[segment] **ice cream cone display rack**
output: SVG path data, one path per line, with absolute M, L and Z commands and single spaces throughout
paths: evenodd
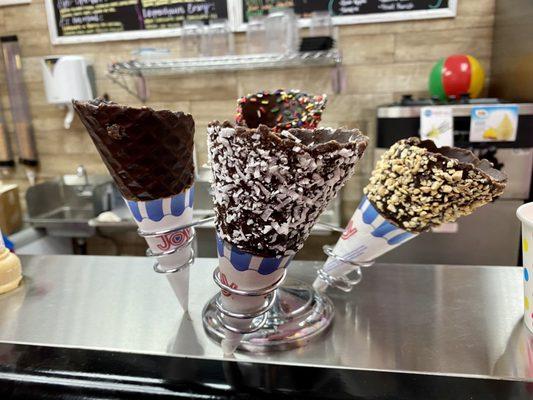
M 372 266 L 375 259 L 432 228 L 466 215 L 499 197 L 505 189 L 507 177 L 486 160 L 481 160 L 468 150 L 450 147 L 437 148 L 435 143 L 414 137 L 398 141 L 377 161 L 361 200 L 334 247 L 326 246 L 322 249 L 328 257 L 312 286 L 286 277 L 288 269 L 321 215 L 353 173 L 368 144 L 368 138 L 356 129 L 318 127 L 327 100 L 326 96 L 281 89 L 273 92 L 263 91 L 239 99 L 236 123 L 213 121 L 207 127 L 208 159 L 212 174 L 211 191 L 215 216 L 194 221 L 194 170 L 193 151 L 195 124 L 192 115 L 181 112 L 127 107 L 98 99 L 90 102 L 74 102 L 74 106 L 118 186 L 138 227 L 138 233 L 148 244 L 147 256 L 155 258 L 154 271 L 166 276 L 184 312 L 189 310 L 189 278 L 194 258 L 195 227 L 210 222 L 215 224 L 218 264 L 213 273 L 213 281 L 221 290 L 209 300 L 202 311 L 202 325 L 208 336 L 220 343 L 224 354 L 232 354 L 237 350 L 264 353 L 303 346 L 326 332 L 334 317 L 333 303 L 324 293 L 329 286 L 348 292 L 362 281 L 364 269 Z
M 20 46 L 19 45 L 17 36 L 2 36 L 0 39 L 0 47 L 2 52 L 10 106 L 13 122 L 15 135 L 18 148 L 19 162 L 25 166 L 26 175 L 31 185 L 35 184 L 37 169 L 39 162 L 27 92 L 23 77 Z
M 334 308 L 330 299 L 326 296 L 317 292 L 309 285 L 297 280 L 286 277 L 286 270 L 280 279 L 270 286 L 259 290 L 239 290 L 230 284 L 221 276 L 219 268 L 214 271 L 213 278 L 216 284 L 221 288 L 222 292 L 214 296 L 205 306 L 202 313 L 203 326 L 208 335 L 216 341 L 221 343 L 224 352 L 229 353 L 236 349 L 257 353 L 285 350 L 303 346 L 326 332 L 334 317 Z M 261 297 L 265 299 L 261 307 L 251 312 L 235 313 L 225 307 L 222 298 L 225 294 L 249 297 Z

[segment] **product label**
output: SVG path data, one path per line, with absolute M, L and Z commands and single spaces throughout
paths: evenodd
M 490 106 L 476 106 L 472 108 L 471 113 L 470 135 L 469 139 L 471 142 L 512 141 L 516 140 L 518 121 L 519 105 L 492 105 Z
M 420 114 L 420 136 L 422 140 L 428 139 L 434 141 L 437 146 L 454 146 L 453 129 L 453 116 L 451 107 L 444 107 L 422 107 Z

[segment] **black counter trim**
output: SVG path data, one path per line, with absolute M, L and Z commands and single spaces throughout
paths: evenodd
M 331 368 L 276 365 L 236 361 L 223 361 L 113 352 L 0 343 L 0 398 L 19 399 L 140 399 L 160 398 L 221 399 L 308 399 L 441 400 L 461 399 L 480 400 L 524 399 L 533 397 L 533 383 L 482 378 L 466 378 L 451 376 L 436 376 L 406 373 L 367 371 Z

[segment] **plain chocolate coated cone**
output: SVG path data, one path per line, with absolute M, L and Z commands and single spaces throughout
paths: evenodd
M 157 111 L 147 107 L 137 108 L 128 107 L 98 99 L 88 102 L 73 101 L 74 107 L 96 146 L 102 158 L 124 197 L 129 200 L 143 201 L 164 198 L 181 193 L 193 184 L 194 176 L 193 150 L 194 120 L 190 114 L 165 110 Z

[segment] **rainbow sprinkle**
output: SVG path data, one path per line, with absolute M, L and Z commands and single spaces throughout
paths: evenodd
M 322 113 L 327 102 L 327 95 L 312 95 L 296 90 L 291 90 L 287 91 L 279 89 L 273 92 L 264 91 L 242 97 L 238 101 L 238 106 L 236 118 L 236 123 L 240 125 L 249 125 L 251 121 L 247 124 L 245 115 L 247 110 L 249 112 L 248 116 L 256 115 L 258 123 L 266 124 L 278 131 L 297 127 L 309 129 L 316 128 L 321 120 Z

